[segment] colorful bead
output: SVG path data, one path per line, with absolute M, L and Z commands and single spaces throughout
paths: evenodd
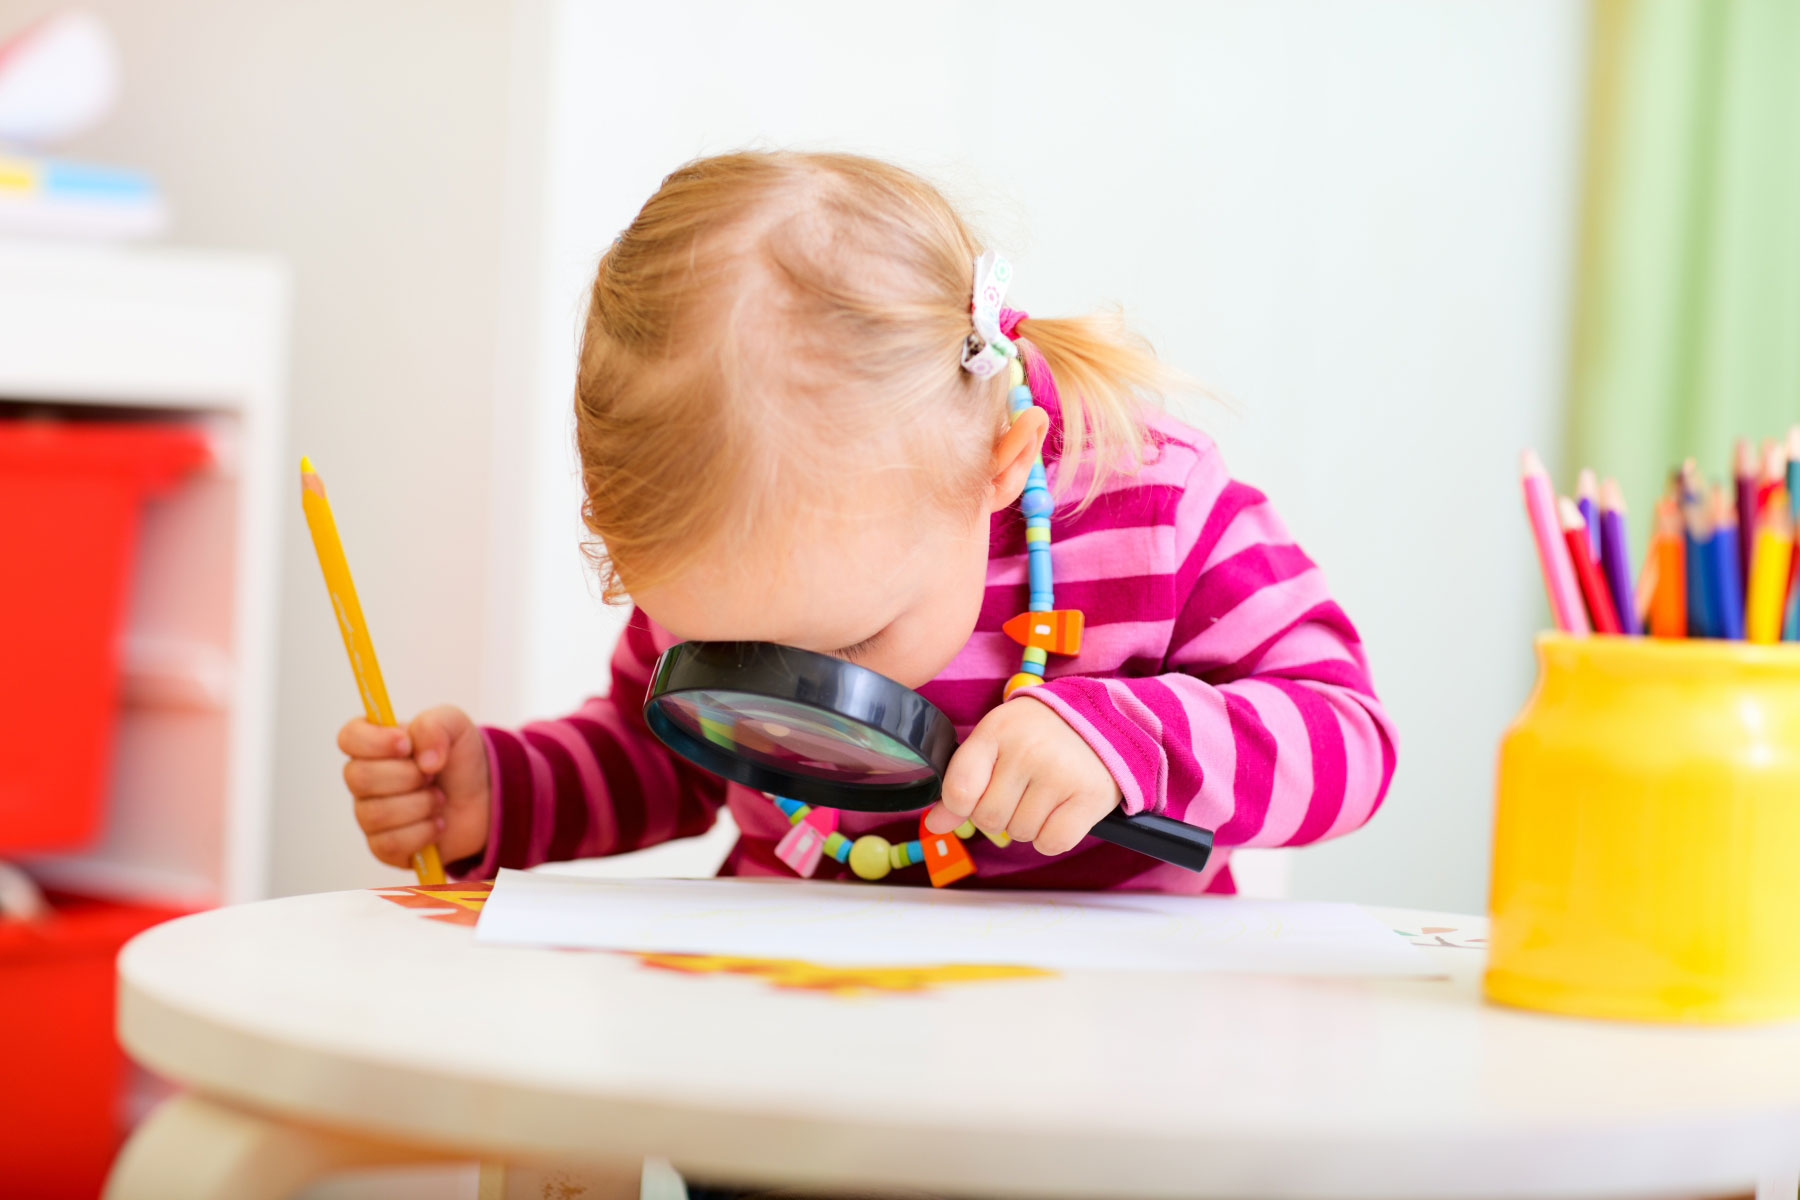
M 1047 489 L 1047 475 L 1040 455 L 1028 471 L 1027 482 L 1027 488 Z
M 1008 398 L 1010 413 L 1015 417 L 1027 408 L 1033 407 L 1033 398 L 1028 387 L 1021 384 L 1011 387 Z
M 775 797 L 774 802 L 780 811 L 791 821 L 803 819 L 809 806 L 797 801 L 783 797 Z
M 1028 556 L 1028 566 L 1031 593 L 1049 593 L 1052 587 L 1052 571 L 1048 553 L 1040 552 L 1035 545 L 1030 548 Z
M 1015 616 L 1003 624 L 1003 631 L 1023 646 L 1040 648 L 1057 655 L 1073 655 L 1079 653 L 1085 620 L 1080 610 L 1057 610 L 1043 613 L 1029 612 Z
M 841 833 L 833 832 L 827 838 L 823 847 L 823 852 L 840 863 L 846 861 L 851 850 L 851 841 Z
M 1024 672 L 1020 672 L 1011 677 L 1005 686 L 1003 697 L 1008 698 L 1017 691 L 1023 688 L 1035 686 L 1043 682 L 1038 676 Z
M 1041 680 L 1045 673 L 1045 664 L 1041 663 L 1036 663 L 1026 660 L 1021 662 L 1021 673 L 1029 674 L 1034 676 Z
M 827 835 L 812 822 L 796 818 L 789 830 L 775 847 L 777 857 L 802 877 L 810 877 L 816 870 L 821 858 Z
M 1015 356 L 1008 362 L 1008 370 L 1009 386 L 1016 387 L 1025 383 L 1025 373 L 1022 363 L 1019 358 Z
M 1012 839 L 1009 834 L 1003 831 L 995 832 L 981 829 L 982 834 L 997 847 L 1004 848 L 1009 845 Z
M 975 867 L 972 859 L 962 844 L 962 837 L 974 835 L 973 826 L 965 825 L 969 832 L 965 835 L 960 828 L 955 834 L 933 834 L 925 823 L 925 816 L 920 817 L 920 840 L 923 846 L 925 861 L 933 888 L 947 886 L 974 873 Z
M 1044 648 L 1037 646 L 1027 646 L 1022 653 L 1022 662 L 1028 666 L 1034 665 L 1042 668 L 1047 662 L 1047 652 Z
M 885 877 L 892 868 L 889 856 L 891 845 L 886 839 L 876 835 L 865 835 L 855 839 L 847 857 L 852 871 L 860 878 L 873 881 Z
M 1048 517 L 1053 513 L 1054 502 L 1047 489 L 1042 487 L 1028 487 L 1021 496 L 1020 501 L 1021 510 L 1027 518 L 1036 517 Z M 1047 525 L 1041 527 L 1047 529 Z
M 966 820 L 954 830 L 956 836 L 965 840 L 974 837 L 976 832 L 976 827 L 971 820 Z

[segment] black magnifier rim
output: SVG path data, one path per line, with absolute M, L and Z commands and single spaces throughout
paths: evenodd
M 666 649 L 655 666 L 644 706 L 644 718 L 654 734 L 678 754 L 706 770 L 753 789 L 817 805 L 860 812 L 901 812 L 927 807 L 937 797 L 944 771 L 957 744 L 954 725 L 937 707 L 913 690 L 876 672 L 831 656 L 781 644 L 758 642 L 683 642 Z M 906 746 L 932 771 L 928 778 L 902 783 L 862 783 L 826 780 L 752 761 L 689 732 L 661 709 L 662 698 L 697 690 L 738 692 L 804 705 L 859 723 Z

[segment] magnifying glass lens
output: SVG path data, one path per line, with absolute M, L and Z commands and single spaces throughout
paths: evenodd
M 651 702 L 680 727 L 738 756 L 783 771 L 833 782 L 869 784 L 905 784 L 932 778 L 932 767 L 900 741 L 858 722 L 797 702 L 762 695 L 714 689 L 694 689 L 658 696 Z

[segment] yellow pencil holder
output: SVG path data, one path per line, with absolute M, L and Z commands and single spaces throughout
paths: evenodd
M 1701 1023 L 1755 1022 L 1800 1016 L 1800 646 L 1545 634 L 1536 640 L 1540 673 L 1534 692 L 1503 738 L 1499 760 L 1486 995 L 1503 1004 L 1594 1017 Z

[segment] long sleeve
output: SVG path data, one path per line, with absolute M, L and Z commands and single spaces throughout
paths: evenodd
M 533 722 L 516 731 L 483 727 L 491 784 L 491 823 L 485 852 L 451 865 L 451 872 L 460 878 L 490 878 L 499 867 L 524 868 L 548 861 L 622 853 L 674 839 L 698 835 L 710 828 L 725 797 L 725 781 L 690 765 L 665 748 L 642 720 L 642 707 L 659 647 L 648 618 L 634 609 L 612 657 L 610 694 L 589 700 L 576 713 L 560 719 Z
M 1219 846 L 1279 846 L 1313 842 L 1347 833 L 1370 819 L 1386 792 L 1396 763 L 1395 732 L 1375 696 L 1361 643 L 1350 621 L 1329 595 L 1321 572 L 1295 544 L 1260 491 L 1229 479 L 1217 451 L 1208 444 L 1188 475 L 1176 513 L 1172 574 L 1157 582 L 1173 589 L 1174 620 L 1160 672 L 1136 677 L 1086 678 L 1071 673 L 1020 693 L 1050 705 L 1089 743 L 1119 781 L 1127 811 L 1160 813 L 1214 830 Z

